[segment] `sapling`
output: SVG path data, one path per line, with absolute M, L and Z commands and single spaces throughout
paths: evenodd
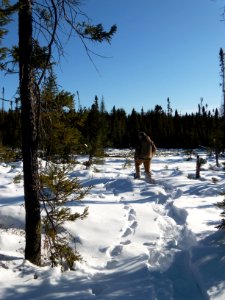
M 220 224 L 216 226 L 216 228 L 221 229 L 225 229 L 225 199 L 223 199 L 223 201 L 217 203 L 216 206 L 221 209 L 222 209 L 222 211 L 220 215 L 222 217 L 221 222 Z
M 88 207 L 85 208 L 81 214 L 77 212 L 73 213 L 67 205 L 71 202 L 81 200 L 90 191 L 91 187 L 83 187 L 77 177 L 71 178 L 69 176 L 69 169 L 67 166 L 50 163 L 46 169 L 40 174 L 40 197 L 43 209 L 42 224 L 45 237 L 44 244 L 44 248 L 47 250 L 48 258 L 51 262 L 52 267 L 60 265 L 65 269 L 67 268 L 72 269 L 76 261 L 81 261 L 82 257 L 73 246 L 74 238 L 67 232 L 63 226 L 67 221 L 75 221 L 79 219 L 85 219 L 88 215 Z
M 131 166 L 132 161 L 133 157 L 133 151 L 128 151 L 130 152 L 125 153 L 124 158 L 125 160 L 123 165 L 123 169 L 124 169 Z

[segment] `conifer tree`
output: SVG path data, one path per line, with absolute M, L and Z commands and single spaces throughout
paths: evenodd
M 131 145 L 133 148 L 135 144 L 137 139 L 139 129 L 140 130 L 142 130 L 142 127 L 140 123 L 140 117 L 136 110 L 133 108 L 130 116 L 128 116 L 129 137 L 131 144 Z
M 68 92 L 64 91 L 59 91 L 57 86 L 56 77 L 53 73 L 48 79 L 47 77 L 46 83 L 41 94 L 41 99 L 40 130 L 41 138 L 40 147 L 44 152 L 45 156 L 53 160 L 57 153 L 57 157 L 62 156 L 62 159 L 67 161 L 69 160 L 69 156 L 75 150 L 76 146 L 79 142 L 79 133 L 73 123 L 75 111 L 74 110 L 74 95 Z
M 84 219 L 88 214 L 88 208 L 85 208 L 82 213 L 72 213 L 71 209 L 65 205 L 68 203 L 80 200 L 89 192 L 91 187 L 83 187 L 77 178 L 70 178 L 69 175 L 70 170 L 68 166 L 50 163 L 46 169 L 41 172 L 40 179 L 40 194 L 41 200 L 45 214 L 43 217 L 43 227 L 45 235 L 45 248 L 48 254 L 48 257 L 51 262 L 52 267 L 60 264 L 65 269 L 71 269 L 74 267 L 74 263 L 81 260 L 82 256 L 72 247 L 74 238 L 67 232 L 63 226 L 65 222 L 71 221 L 75 221 L 78 219 Z
M 172 111 L 171 104 L 169 97 L 167 99 L 167 113 L 168 117 L 170 115 L 172 115 Z
M 88 114 L 87 119 L 84 126 L 85 132 L 86 142 L 88 147 L 89 159 L 91 163 L 93 156 L 97 156 L 102 155 L 103 151 L 103 147 L 102 126 L 105 126 L 105 124 L 102 124 L 101 115 L 99 109 L 98 97 L 96 96 L 95 95 L 95 99 Z
M 100 124 L 104 125 L 105 126 L 101 126 L 100 129 L 101 139 L 102 147 L 105 147 L 111 145 L 110 141 L 109 140 L 109 135 L 110 125 L 108 112 L 106 111 L 104 97 L 102 97 L 100 104 Z
M 112 139 L 112 143 L 113 147 L 120 148 L 129 147 L 130 145 L 130 136 L 129 132 L 127 130 L 127 118 L 126 113 L 124 109 L 115 109 L 115 107 L 114 107 L 111 114 L 111 124 L 110 135 Z
M 224 61 L 225 57 L 225 56 L 224 52 L 222 48 L 221 47 L 219 53 L 220 69 L 221 82 L 223 97 L 223 115 L 225 118 L 225 59 Z
M 37 1 L 25 0 L 19 0 L 18 4 L 19 14 L 19 45 L 18 50 L 20 89 L 21 111 L 22 139 L 23 168 L 24 174 L 24 185 L 26 220 L 26 237 L 25 258 L 35 264 L 40 265 L 41 249 L 41 228 L 40 207 L 38 191 L 38 153 L 39 131 L 40 109 L 40 86 L 53 61 L 53 44 L 57 47 L 59 56 L 63 55 L 63 48 L 61 42 L 59 33 L 61 28 L 71 37 L 71 31 L 78 35 L 84 45 L 88 55 L 90 56 L 90 52 L 84 40 L 87 39 L 98 42 L 110 41 L 113 35 L 116 31 L 116 25 L 112 26 L 109 31 L 105 31 L 102 24 L 93 25 L 88 22 L 88 17 L 83 23 L 77 18 L 86 16 L 80 12 L 79 1 L 75 0 L 69 1 L 45 1 L 45 4 Z M 46 46 L 40 47 L 37 38 L 42 38 L 42 42 L 46 42 Z M 1 8 L 0 12 L 4 14 L 12 8 L 4 7 L 5 11 Z M 33 30 L 35 23 L 35 31 Z

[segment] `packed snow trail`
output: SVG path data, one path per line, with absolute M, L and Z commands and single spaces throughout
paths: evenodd
M 124 209 L 125 226 L 120 231 L 121 233 L 117 240 L 117 244 L 111 245 L 104 250 L 108 258 L 105 268 L 93 276 L 92 280 L 94 288 L 93 293 L 99 299 L 123 299 L 127 297 L 134 299 L 172 299 L 176 300 L 181 299 L 190 299 L 188 291 L 195 295 L 195 299 L 201 300 L 206 298 L 199 282 L 193 271 L 193 267 L 191 261 L 191 247 L 196 243 L 195 238 L 191 232 L 186 227 L 186 218 L 187 214 L 183 211 L 174 207 L 170 195 L 162 185 L 157 186 L 158 191 L 160 191 L 156 202 L 151 199 L 151 191 L 152 187 L 143 183 L 137 183 L 142 194 L 145 198 L 139 201 L 126 199 L 126 197 L 121 195 L 124 188 L 119 193 L 119 188 L 126 180 L 122 179 L 118 179 L 118 185 L 116 181 L 106 183 L 108 189 L 117 187 L 116 196 L 120 195 L 122 199 L 118 203 L 124 203 L 123 209 Z M 118 276 L 120 284 L 119 291 L 118 286 L 114 286 L 115 276 Z M 129 280 L 129 289 L 124 296 L 127 284 L 127 280 Z M 140 296 L 144 298 L 138 298 L 142 289 L 147 290 Z M 137 279 L 141 279 L 141 285 L 136 283 Z M 147 223 L 149 218 L 149 228 L 144 228 Z M 130 186 L 129 177 L 127 181 L 127 186 Z M 143 207 L 143 201 L 148 203 Z M 135 194 L 135 188 L 133 187 L 133 194 Z M 174 264 L 176 272 L 173 273 Z M 98 281 L 98 289 L 95 288 Z M 127 194 L 129 189 L 125 189 Z M 146 196 L 150 197 L 146 200 Z M 134 258 L 133 252 L 136 254 Z M 156 236 L 154 232 L 158 233 Z
M 202 285 L 198 277 L 193 270 L 196 268 L 192 265 L 191 254 L 192 248 L 196 243 L 194 234 L 187 228 L 186 223 L 187 212 L 174 206 L 173 199 L 179 198 L 182 194 L 181 190 L 177 189 L 167 183 L 164 172 L 162 177 L 158 176 L 154 184 L 150 185 L 144 181 L 138 180 L 133 181 L 132 175 L 129 176 L 119 172 L 113 180 L 112 178 L 102 184 L 102 190 L 98 191 L 103 199 L 107 197 L 106 193 L 113 194 L 115 198 L 115 205 L 119 205 L 123 204 L 124 214 L 124 227 L 120 229 L 120 233 L 117 238 L 115 243 L 101 249 L 102 254 L 104 251 L 108 259 L 104 269 L 92 277 L 93 285 L 96 286 L 96 279 L 98 282 L 98 289 L 92 292 L 100 299 L 120 299 L 118 288 L 114 287 L 115 276 L 120 277 L 122 272 L 123 276 L 119 280 L 121 286 L 119 290 L 124 291 L 127 284 L 126 280 L 129 280 L 129 298 L 139 299 L 140 295 L 140 289 L 144 289 L 147 291 L 142 295 L 143 299 L 172 299 L 177 300 L 184 299 L 190 299 L 188 291 L 192 291 L 195 296 L 193 299 L 203 300 L 208 299 L 202 289 Z M 138 277 L 144 285 L 134 284 Z M 180 173 L 173 170 L 174 176 Z M 177 272 L 173 273 L 174 264 Z M 122 293 L 121 299 L 127 296 Z M 102 170 L 103 173 L 107 174 L 107 171 Z M 149 222 L 149 228 L 145 227 Z M 93 182 L 97 179 L 93 177 Z M 135 257 L 131 254 L 135 252 Z M 112 198 L 109 202 L 113 203 Z M 126 279 L 126 273 L 129 278 Z M 124 272 L 119 269 L 123 268 Z M 119 171 L 117 166 L 116 170 Z

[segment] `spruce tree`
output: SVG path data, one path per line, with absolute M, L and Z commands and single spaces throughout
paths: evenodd
M 109 42 L 116 31 L 116 26 L 114 25 L 106 32 L 101 24 L 92 25 L 85 16 L 80 12 L 79 1 L 74 0 L 70 1 L 46 1 L 44 6 L 39 2 L 34 2 L 30 0 L 19 0 L 17 7 L 19 11 L 19 47 L 16 55 L 16 48 L 14 52 L 19 62 L 19 85 L 21 105 L 22 146 L 24 181 L 24 186 L 26 217 L 26 237 L 25 258 L 35 264 L 40 265 L 41 249 L 41 226 L 39 197 L 37 188 L 39 184 L 38 173 L 38 154 L 40 107 L 40 88 L 43 81 L 52 64 L 53 58 L 53 46 L 57 47 L 59 56 L 63 55 L 63 48 L 59 37 L 61 28 L 71 37 L 71 31 L 78 35 L 82 42 L 88 55 L 91 53 L 85 42 L 86 39 L 97 42 Z M 5 22 L 4 17 L 12 8 L 7 6 L 0 9 L 1 17 L 1 21 Z M 44 47 L 39 47 L 39 38 L 47 43 Z M 1 57 L 3 60 L 5 53 L 5 49 L 1 48 Z M 85 18 L 84 22 L 80 22 L 77 16 Z M 1 34 L 4 35 L 5 33 L 1 27 Z M 6 66 L 1 62 L 1 68 Z
M 225 56 L 224 52 L 222 48 L 221 47 L 219 53 L 220 69 L 221 82 L 223 97 L 223 115 L 225 118 L 225 59 L 224 61 Z
M 100 115 L 101 116 L 99 108 L 98 98 L 99 97 L 95 96 L 95 99 L 88 114 L 84 129 L 85 129 L 86 142 L 88 147 L 89 159 L 90 163 L 94 155 L 95 156 L 100 156 L 103 154 L 103 150 L 102 131 L 101 129 L 103 124 L 102 124 Z

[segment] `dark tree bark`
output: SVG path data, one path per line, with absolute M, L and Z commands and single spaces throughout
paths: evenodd
M 22 139 L 22 150 L 23 162 L 24 184 L 25 205 L 26 215 L 26 222 L 25 226 L 26 234 L 25 258 L 36 265 L 40 265 L 41 251 L 41 225 L 40 206 L 38 194 L 38 159 L 37 155 L 38 145 L 38 140 L 36 106 L 37 95 L 35 95 L 35 84 L 31 62 L 32 52 L 32 7 L 31 0 L 19 0 L 19 71 L 20 87 L 21 109 Z
M 72 29 L 79 37 L 82 41 L 89 56 L 89 51 L 83 39 L 89 39 L 93 41 L 101 42 L 105 41 L 110 42 L 112 36 L 116 31 L 116 25 L 112 26 L 109 32 L 105 32 L 101 24 L 94 26 L 84 23 L 80 24 L 75 22 L 77 14 L 77 8 L 79 1 L 46 1 L 44 7 L 40 1 L 33 2 L 32 0 L 19 0 L 19 70 L 21 109 L 22 143 L 23 169 L 24 175 L 24 194 L 25 200 L 26 222 L 25 228 L 26 234 L 25 259 L 39 266 L 41 262 L 41 221 L 39 191 L 38 160 L 38 122 L 40 111 L 39 87 L 47 70 L 51 66 L 52 47 L 54 43 L 58 48 L 60 54 L 63 50 L 57 31 L 60 31 L 60 17 L 62 23 L 66 23 L 70 29 L 68 33 L 69 37 Z M 44 36 L 48 41 L 46 49 L 42 48 L 44 56 L 40 58 L 35 51 L 35 40 L 33 37 L 32 27 L 33 21 L 36 25 L 35 30 Z M 32 20 L 32 11 L 36 11 L 39 16 L 39 20 L 35 23 L 35 18 Z M 36 46 L 38 46 L 36 39 Z
M 196 179 L 200 178 L 200 168 L 201 166 L 200 159 L 199 155 L 197 155 L 196 166 Z

